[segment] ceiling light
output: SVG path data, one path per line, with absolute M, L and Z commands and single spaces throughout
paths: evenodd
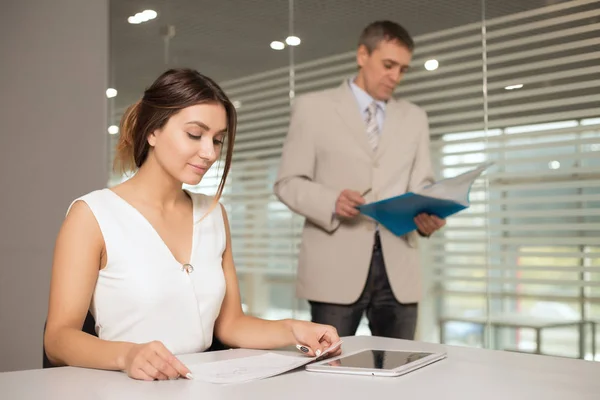
M 282 50 L 285 48 L 285 44 L 283 42 L 277 41 L 272 41 L 270 45 L 270 47 L 274 50 Z
M 156 11 L 152 10 L 144 10 L 143 12 L 137 13 L 133 16 L 128 17 L 128 22 L 131 24 L 139 24 L 143 22 L 146 22 L 150 20 L 155 19 L 158 15 Z
M 112 135 L 115 135 L 119 133 L 119 127 L 115 125 L 112 125 L 108 127 L 108 133 Z
M 242 102 L 237 100 L 232 102 L 233 106 L 237 109 L 241 108 L 242 104 Z
M 300 38 L 296 36 L 288 36 L 285 41 L 289 46 L 298 46 L 301 42 Z
M 438 61 L 434 59 L 429 59 L 431 60 L 427 60 L 424 65 L 425 69 L 429 71 L 433 71 L 437 69 L 439 67 L 439 63 Z
M 514 90 L 522 88 L 525 85 L 521 84 L 516 84 L 514 85 L 510 85 L 505 87 L 505 90 Z
M 107 98 L 113 98 L 117 96 L 117 90 L 113 88 L 109 88 L 106 90 L 106 94 Z
M 145 16 L 148 20 L 155 19 L 157 16 L 157 12 L 153 10 L 150 9 L 142 11 L 142 15 Z
M 550 169 L 551 169 L 555 170 L 560 168 L 560 162 L 558 161 L 550 161 L 548 165 Z

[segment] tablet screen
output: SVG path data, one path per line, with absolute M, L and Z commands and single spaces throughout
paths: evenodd
M 335 367 L 343 367 L 391 370 L 421 359 L 430 355 L 433 353 L 419 352 L 396 351 L 376 350 L 367 350 L 329 362 L 327 365 Z

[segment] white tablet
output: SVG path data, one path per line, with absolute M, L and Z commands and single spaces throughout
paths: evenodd
M 386 350 L 361 350 L 313 363 L 306 366 L 306 371 L 380 376 L 394 377 L 402 375 L 430 364 L 443 359 L 446 357 L 446 353 L 438 353 L 407 351 Z

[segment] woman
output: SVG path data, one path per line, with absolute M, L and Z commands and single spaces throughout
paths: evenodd
M 295 320 L 266 321 L 243 314 L 231 248 L 230 231 L 225 209 L 218 203 L 230 167 L 236 126 L 235 108 L 219 86 L 210 79 L 193 70 L 177 69 L 165 72 L 146 90 L 142 99 L 128 109 L 122 119 L 116 162 L 123 171 L 136 171 L 135 175 L 125 182 L 112 188 L 95 191 L 75 200 L 70 207 L 57 239 L 53 264 L 48 320 L 44 339 L 47 355 L 53 364 L 125 371 L 130 377 L 143 380 L 189 378 L 190 371 L 174 355 L 204 351 L 211 345 L 213 332 L 220 341 L 232 347 L 267 349 L 297 344 L 310 355 L 317 355 L 339 339 L 334 327 Z M 227 147 L 223 175 L 215 198 L 183 191 L 182 184 L 196 185 L 219 157 L 226 141 Z M 97 337 L 82 332 L 81 328 L 88 309 L 95 316 Z

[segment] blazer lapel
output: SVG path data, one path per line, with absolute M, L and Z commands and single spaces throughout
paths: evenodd
M 337 101 L 336 110 L 346 125 L 350 135 L 356 140 L 359 145 L 371 158 L 374 157 L 373 151 L 369 143 L 366 131 L 366 125 L 361 115 L 355 98 L 349 86 L 347 81 L 344 81 L 336 93 Z

